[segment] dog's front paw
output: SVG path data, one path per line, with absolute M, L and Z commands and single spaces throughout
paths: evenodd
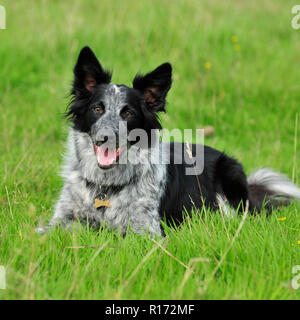
M 35 232 L 41 235 L 42 235 L 49 232 L 49 227 L 47 226 L 43 226 L 45 227 L 39 227 L 35 229 Z

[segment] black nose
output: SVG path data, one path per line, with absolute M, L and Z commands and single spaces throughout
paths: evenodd
M 104 143 L 108 142 L 110 144 L 116 144 L 118 139 L 117 135 L 112 132 L 100 132 L 102 133 L 98 133 L 96 139 L 95 143 L 98 147 L 99 146 Z
M 99 146 L 104 143 L 108 141 L 108 136 L 100 136 L 102 137 L 98 137 L 98 138 L 95 142 L 96 145 Z

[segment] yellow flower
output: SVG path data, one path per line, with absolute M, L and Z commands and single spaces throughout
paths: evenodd
M 231 38 L 233 43 L 237 43 L 238 41 L 238 37 L 236 36 L 232 36 L 232 38 Z
M 297 242 L 300 246 L 300 240 L 299 240 Z
M 241 49 L 239 44 L 235 44 L 234 47 L 235 52 L 236 51 L 240 51 L 240 49 Z
M 286 219 L 286 217 L 282 217 L 277 220 L 281 221 L 285 221 Z
M 210 70 L 212 66 L 211 62 L 207 61 L 206 63 L 205 61 L 204 67 L 209 70 L 209 68 Z

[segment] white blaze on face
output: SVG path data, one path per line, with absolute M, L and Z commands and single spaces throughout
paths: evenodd
M 119 94 L 120 90 L 118 86 L 115 84 L 113 86 L 115 93 L 115 94 Z

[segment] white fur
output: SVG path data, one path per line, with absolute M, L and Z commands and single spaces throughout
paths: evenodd
M 98 166 L 91 139 L 88 134 L 83 133 L 70 129 L 68 141 L 68 150 L 65 160 L 65 164 L 62 175 L 65 181 L 63 189 L 55 209 L 55 213 L 48 226 L 43 229 L 45 231 L 61 222 L 66 228 L 78 219 L 85 222 L 88 218 L 91 223 L 98 227 L 104 224 L 116 230 L 120 230 L 122 234 L 126 233 L 128 225 L 139 234 L 147 232 L 151 235 L 161 235 L 161 230 L 159 210 L 160 200 L 165 190 L 166 178 L 166 166 L 162 164 L 150 164 L 148 151 L 142 151 L 143 163 L 135 165 L 129 163 L 125 165 L 118 165 L 111 169 L 107 170 L 102 170 Z M 104 208 L 96 209 L 94 206 L 94 201 L 101 185 L 110 186 L 124 186 L 120 192 L 107 195 L 110 202 L 111 208 Z M 157 153 L 161 150 L 159 142 L 151 151 L 153 153 Z M 94 183 L 96 187 L 92 189 L 86 185 L 86 180 Z M 41 234 L 41 229 L 37 230 Z
M 236 210 L 229 205 L 227 200 L 225 196 L 223 196 L 218 193 L 216 195 L 217 203 L 220 208 L 220 209 L 224 215 L 230 218 L 233 218 L 236 214 Z
M 294 198 L 300 201 L 300 189 L 294 184 L 284 175 L 276 172 L 269 168 L 264 168 L 256 171 L 252 173 L 248 179 L 248 185 L 259 185 L 263 186 L 269 190 L 276 194 L 276 197 L 281 197 Z

